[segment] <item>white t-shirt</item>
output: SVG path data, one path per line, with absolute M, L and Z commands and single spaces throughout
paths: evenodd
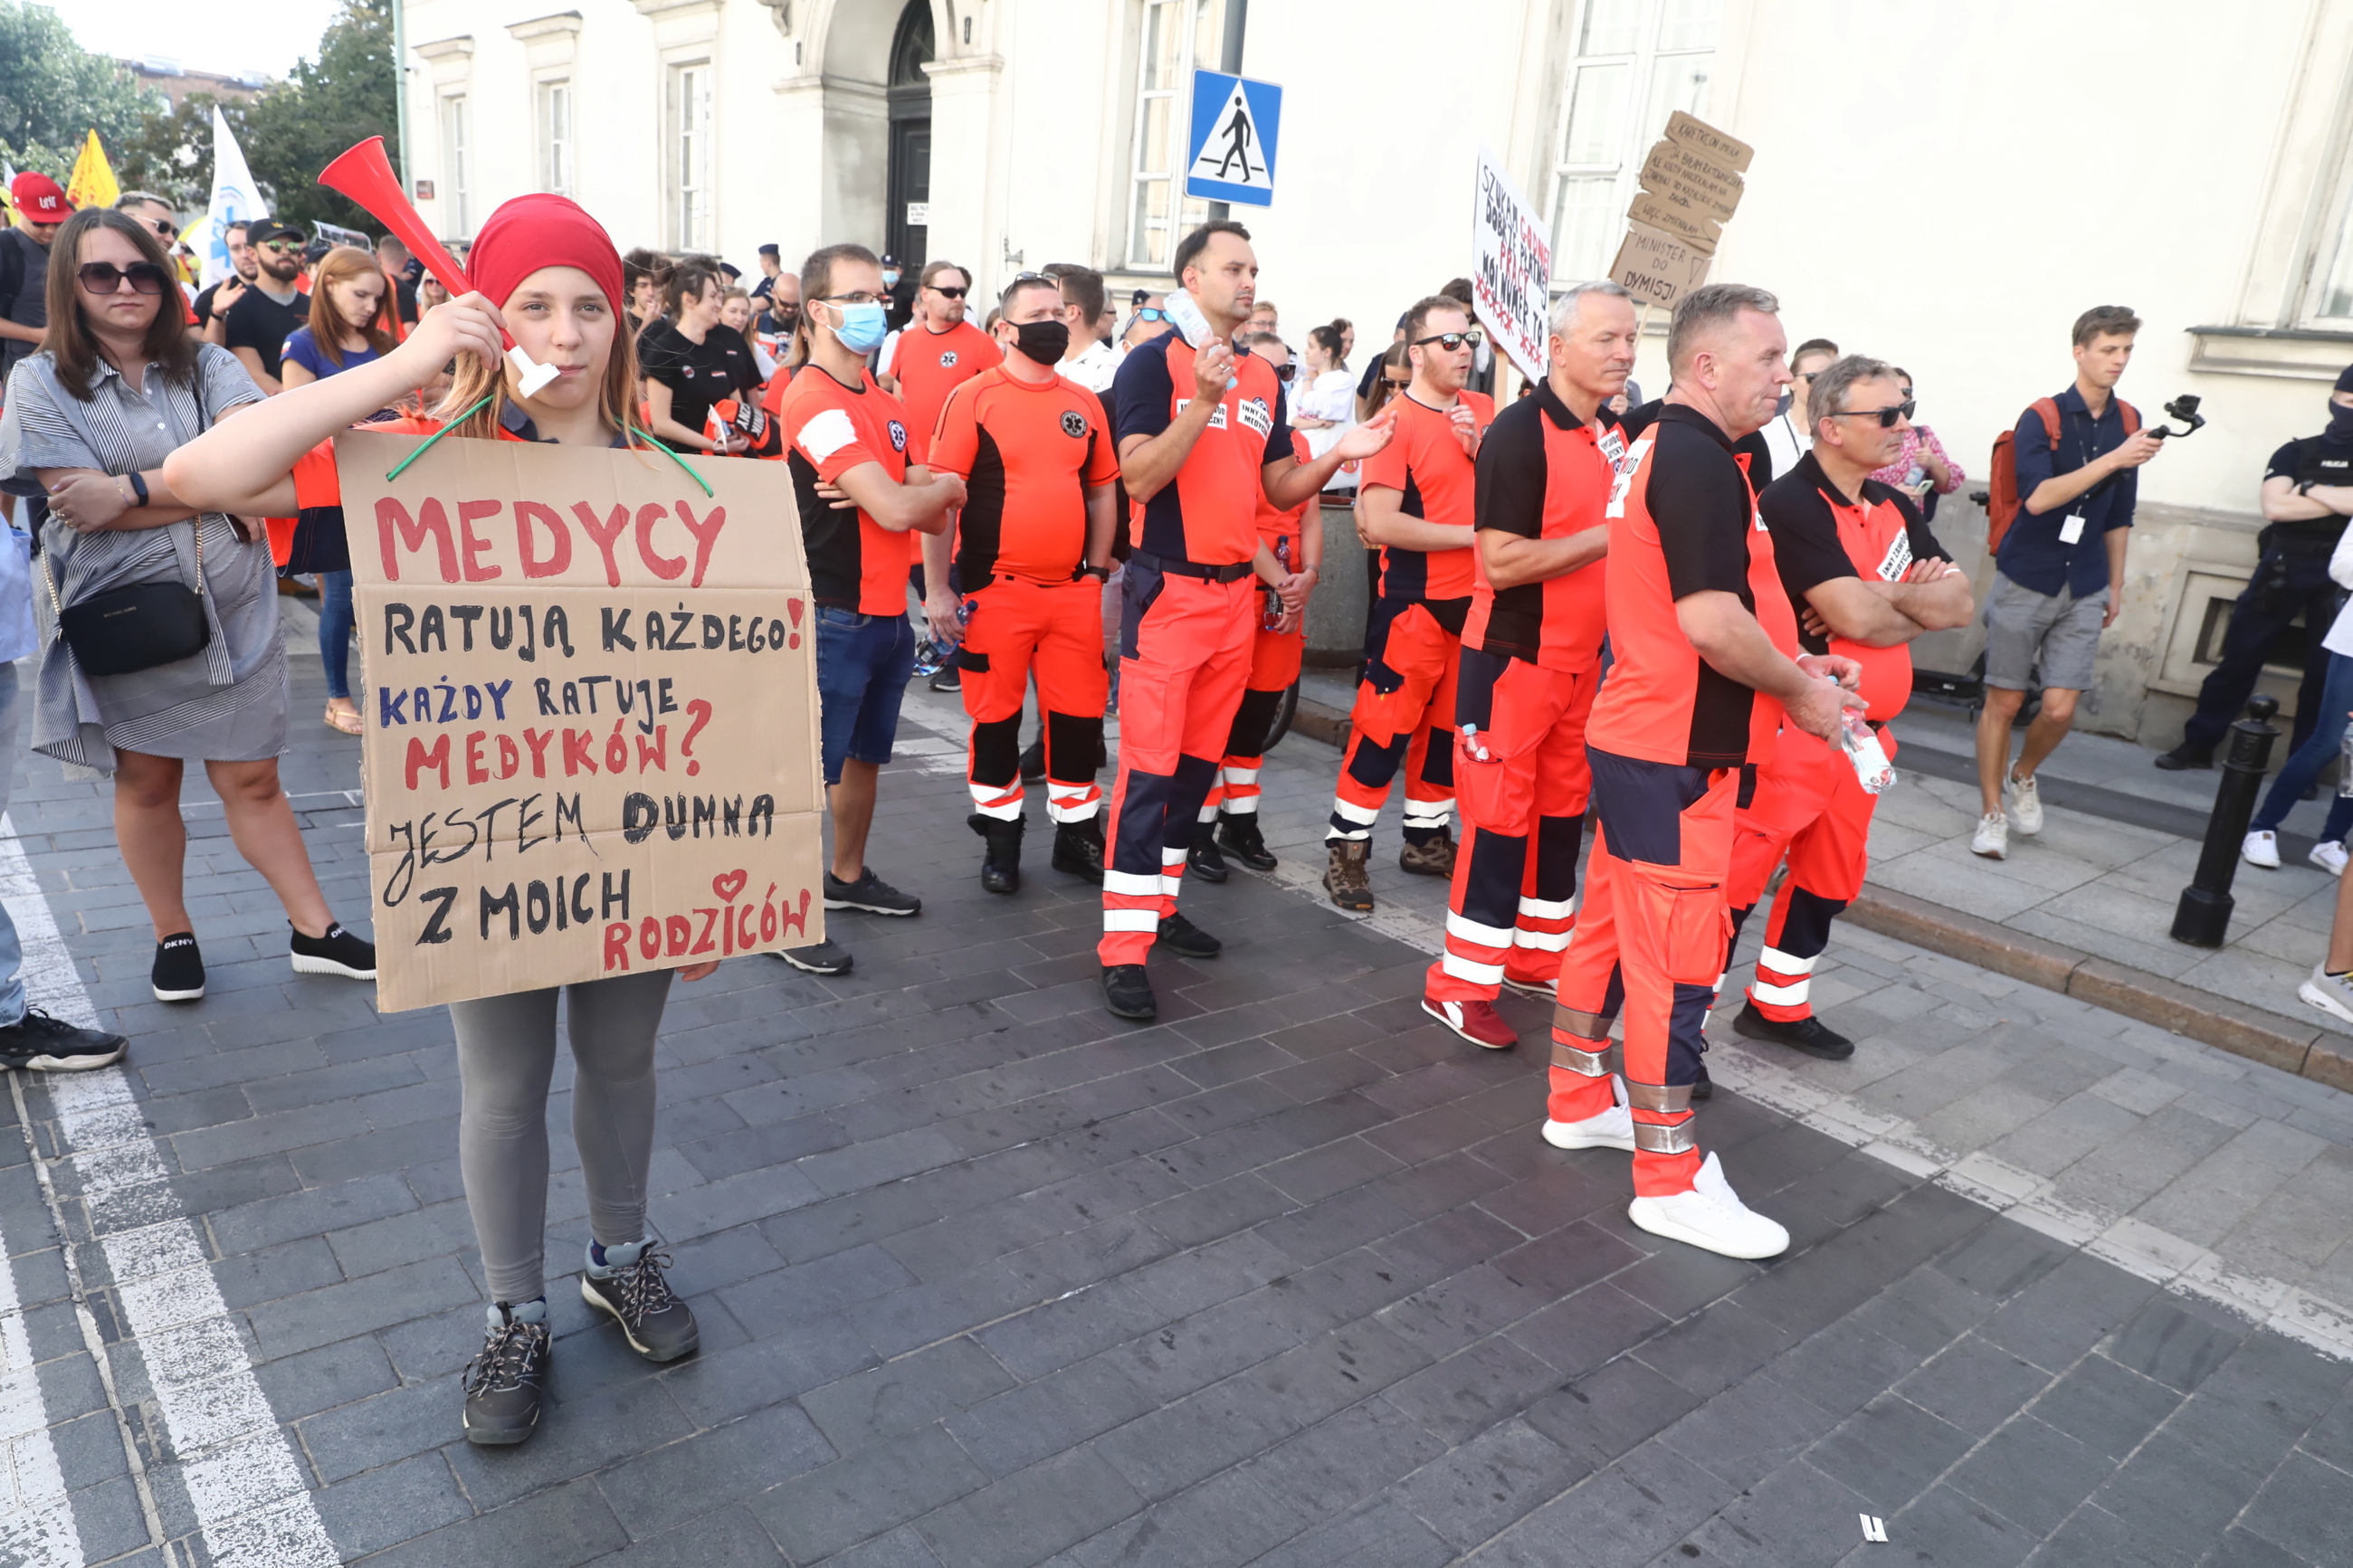
M 1811 440 L 1795 423 L 1788 414 L 1783 413 L 1774 416 L 1762 430 L 1771 460 L 1773 479 L 1777 480 L 1792 471 L 1800 458 L 1810 449 Z
M 1080 353 L 1061 362 L 1056 368 L 1062 376 L 1101 396 L 1109 390 L 1116 374 L 1120 355 L 1112 344 L 1097 339 Z
M 2330 653 L 2353 657 L 2353 600 L 2348 600 L 2347 605 L 2339 610 L 2322 643 Z M 2329 576 L 2341 586 L 2353 588 L 2353 526 L 2348 526 L 2335 548 L 2328 567 Z

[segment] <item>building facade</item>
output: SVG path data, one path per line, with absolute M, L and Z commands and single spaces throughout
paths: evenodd
M 2255 561 L 2261 468 L 2279 443 L 2321 428 L 2328 386 L 2353 353 L 2353 0 L 2286 0 L 2234 13 L 2227 27 L 2194 0 L 2150 0 L 2132 12 L 2000 0 L 1959 8 L 1825 0 L 404 0 L 411 178 L 429 223 L 462 237 L 507 195 L 557 189 L 595 211 L 621 245 L 717 251 L 749 270 L 762 242 L 793 258 L 839 240 L 969 266 L 984 295 L 1018 270 L 1059 259 L 1093 264 L 1123 289 L 1165 285 L 1173 241 L 1202 211 L 1181 195 L 1192 68 L 1218 64 L 1238 23 L 1244 72 L 1284 88 L 1273 205 L 1244 209 L 1288 338 L 1336 316 L 1357 323 L 1356 364 L 1383 347 L 1402 308 L 1471 268 L 1472 172 L 1482 142 L 1494 150 L 1552 226 L 1556 283 L 1599 273 L 1614 253 L 1643 153 L 1676 108 L 1752 142 L 1757 153 L 1712 274 L 1777 289 L 1793 339 L 1820 335 L 1906 367 L 1928 422 L 1980 485 L 1992 437 L 2072 376 L 2067 328 L 2092 303 L 2130 304 L 2147 322 L 2122 390 L 2152 422 L 2178 394 L 2199 394 L 2211 424 L 2145 468 L 2125 601 L 2084 713 L 2095 728 L 2168 744 L 2220 642 L 2222 615 Z M 1975 565 L 1983 521 L 1963 491 L 1939 508 L 1937 529 Z M 1946 634 L 1922 662 L 1963 670 L 1978 650 L 1973 634 Z M 1657 321 L 1638 376 L 1653 392 L 1665 384 Z

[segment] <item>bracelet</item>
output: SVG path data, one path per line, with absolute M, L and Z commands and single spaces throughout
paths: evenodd
M 136 470 L 132 470 L 126 477 L 137 498 L 132 504 L 135 507 L 144 507 L 150 504 L 150 496 L 148 488 L 142 474 Z

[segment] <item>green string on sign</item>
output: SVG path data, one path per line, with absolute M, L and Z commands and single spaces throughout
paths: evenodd
M 494 392 L 485 395 L 442 426 L 417 447 L 385 475 L 386 483 L 396 479 L 454 428 L 491 401 Z
M 662 452 L 691 477 L 708 498 L 715 499 L 715 491 L 698 471 L 684 460 L 678 453 L 640 428 L 630 425 L 628 430 Z

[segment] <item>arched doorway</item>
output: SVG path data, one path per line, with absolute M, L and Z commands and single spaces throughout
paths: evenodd
M 887 84 L 889 129 L 887 188 L 886 244 L 910 278 L 919 272 L 926 258 L 932 127 L 931 86 L 922 66 L 934 58 L 934 27 L 929 0 L 908 0 L 897 25 L 891 49 Z

